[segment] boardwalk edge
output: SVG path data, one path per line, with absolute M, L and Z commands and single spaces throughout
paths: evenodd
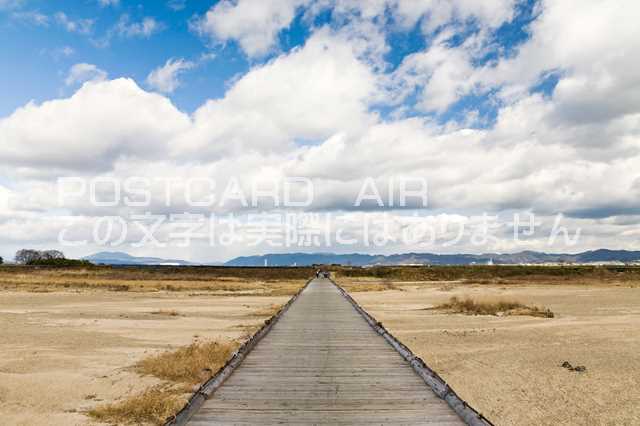
M 179 426 L 186 425 L 189 420 L 226 380 L 242 362 L 260 340 L 264 338 L 275 324 L 314 279 L 310 279 L 306 283 L 275 315 L 265 321 L 264 325 L 244 343 L 240 347 L 221 369 L 206 382 L 194 393 L 184 407 L 175 415 L 170 418 L 165 422 L 165 426 Z
M 471 426 L 493 426 L 493 423 L 459 397 L 449 385 L 419 357 L 414 354 L 411 350 L 388 331 L 384 326 L 358 304 L 341 286 L 331 279 L 330 281 L 336 286 L 341 293 L 352 305 L 356 310 L 375 331 L 379 334 L 410 364 L 413 369 L 433 391 L 437 396 L 446 401 L 449 405 L 460 417 L 464 421 Z

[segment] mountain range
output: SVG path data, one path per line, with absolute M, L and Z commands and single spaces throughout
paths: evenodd
M 589 263 L 618 262 L 627 263 L 640 261 L 640 251 L 612 250 L 600 249 L 574 254 L 552 254 L 540 252 L 529 251 L 507 254 L 490 253 L 486 254 L 451 254 L 411 253 L 387 255 L 312 253 L 269 254 L 258 256 L 239 257 L 226 262 L 225 266 L 289 266 L 293 265 L 302 266 L 317 264 L 338 264 L 355 266 L 424 264 L 437 265 L 504 264 L 533 264 L 556 263 Z
M 83 258 L 83 260 L 87 260 L 95 264 L 112 265 L 172 265 L 181 266 L 198 265 L 196 264 L 185 260 L 167 259 L 152 257 L 136 257 L 123 252 L 100 252 Z
M 316 253 L 295 253 L 271 254 L 237 257 L 223 264 L 225 266 L 243 267 L 250 266 L 308 266 L 316 264 L 336 264 L 356 266 L 389 265 L 460 265 L 483 264 L 524 264 L 569 263 L 585 264 L 592 263 L 629 263 L 640 262 L 640 251 L 614 250 L 600 249 L 573 254 L 553 254 L 541 252 L 529 251 L 507 254 L 492 253 L 484 254 L 451 254 L 411 253 L 387 255 Z M 198 263 L 182 260 L 132 256 L 122 252 L 100 252 L 84 258 L 96 264 L 119 265 L 180 265 L 184 266 L 203 265 L 214 265 L 218 263 Z

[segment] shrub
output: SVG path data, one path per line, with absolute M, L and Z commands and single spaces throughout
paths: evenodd
M 124 400 L 109 404 L 99 406 L 89 411 L 88 414 L 95 419 L 102 422 L 114 424 L 152 424 L 161 425 L 165 423 L 166 419 L 175 414 L 184 404 L 184 399 L 170 389 L 166 389 L 161 386 L 156 386 Z
M 142 374 L 152 375 L 158 378 L 175 382 L 190 383 L 200 383 L 209 378 L 202 375 L 211 376 L 225 364 L 239 345 L 236 341 L 212 341 L 210 342 L 195 342 L 188 346 L 179 348 L 173 351 L 161 353 L 144 359 L 136 364 L 136 371 Z
M 69 259 L 61 258 L 53 258 L 51 259 L 39 259 L 28 262 L 27 265 L 36 266 L 46 266 L 69 267 L 89 267 L 94 265 L 86 260 Z
M 56 250 L 49 250 L 41 251 L 29 249 L 20 249 L 15 256 L 15 261 L 18 263 L 28 265 L 53 266 L 90 266 L 92 265 L 89 261 L 66 259 L 63 252 Z
M 449 302 L 436 306 L 436 309 L 448 310 L 453 313 L 461 313 L 469 315 L 520 315 L 549 318 L 554 318 L 553 312 L 548 309 L 534 306 L 527 306 L 519 302 L 499 300 L 500 301 L 475 301 L 469 297 L 462 299 L 455 296 L 450 298 Z

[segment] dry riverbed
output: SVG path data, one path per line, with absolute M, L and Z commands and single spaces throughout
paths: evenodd
M 25 285 L 18 284 L 13 273 L 10 277 L 0 276 L 0 281 L 5 281 L 0 293 L 0 412 L 3 425 L 65 425 L 98 424 L 85 414 L 95 407 L 123 400 L 164 382 L 156 377 L 138 374 L 133 367 L 136 363 L 155 354 L 173 350 L 197 342 L 241 340 L 256 330 L 303 284 L 303 280 L 274 283 L 220 280 L 208 282 L 206 288 L 187 291 L 162 291 L 148 283 L 138 291 L 103 290 L 98 286 L 45 286 L 28 279 Z M 265 286 L 274 291 L 264 291 Z
M 460 396 L 498 425 L 640 425 L 640 289 L 635 283 L 609 283 L 605 285 L 537 284 L 475 284 L 471 282 L 396 282 L 346 278 L 337 280 L 351 292 L 355 299 L 444 378 Z M 467 315 L 433 308 L 439 305 L 446 305 L 453 296 L 481 301 L 515 300 L 527 305 L 548 308 L 554 315 L 553 319 L 523 315 Z M 572 367 L 585 366 L 585 372 L 574 371 L 561 366 L 566 360 Z

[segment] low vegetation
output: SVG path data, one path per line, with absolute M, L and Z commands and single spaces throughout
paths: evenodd
M 182 292 L 179 296 L 163 294 L 157 296 L 162 303 L 146 305 L 143 313 L 138 309 L 118 317 L 138 317 L 149 320 L 151 316 L 173 322 L 192 314 L 189 310 L 164 302 L 165 298 L 173 300 L 202 296 L 219 296 L 239 306 L 232 319 L 233 327 L 244 326 L 246 330 L 236 329 L 233 333 L 239 341 L 216 340 L 210 341 L 198 338 L 190 345 L 155 354 L 141 360 L 131 367 L 128 372 L 136 381 L 136 373 L 146 376 L 145 381 L 158 384 L 140 392 L 137 386 L 118 400 L 105 402 L 84 413 L 96 421 L 109 424 L 162 424 L 183 407 L 192 392 L 224 366 L 244 338 L 248 338 L 261 326 L 260 321 L 276 314 L 286 299 L 297 292 L 314 273 L 314 269 L 302 268 L 232 268 L 210 267 L 121 267 L 99 266 L 62 268 L 21 264 L 0 266 L 0 290 L 38 292 L 47 292 L 80 293 L 109 291 L 118 292 Z M 251 299 L 245 303 L 241 300 L 231 300 L 239 296 L 257 296 L 258 303 Z M 119 300 L 129 298 L 122 294 L 114 295 Z M 25 253 L 33 264 L 32 252 Z M 279 298 L 266 299 L 262 296 L 278 296 Z M 93 392 L 85 401 L 94 400 Z M 52 259 L 63 259 L 50 253 Z
M 43 266 L 66 267 L 92 267 L 93 265 L 92 263 L 86 260 L 70 259 L 41 259 L 32 261 L 28 264 L 31 266 Z
M 562 266 L 497 265 L 493 266 L 478 265 L 466 266 L 383 266 L 367 268 L 345 267 L 332 267 L 331 269 L 339 283 L 352 279 L 363 280 L 369 279 L 388 280 L 399 282 L 433 282 L 456 281 L 460 283 L 498 285 L 518 284 L 534 282 L 538 284 L 573 284 L 596 285 L 615 283 L 640 283 L 640 267 L 630 266 L 588 266 L 584 265 L 574 266 L 570 265 Z
M 166 419 L 173 415 L 184 406 L 186 399 L 182 394 L 172 387 L 160 385 L 148 389 L 138 394 L 121 401 L 109 404 L 100 405 L 88 412 L 89 416 L 101 422 L 112 424 L 152 424 L 161 425 L 165 423 Z
M 235 268 L 199 267 L 117 267 L 101 266 L 60 268 L 45 266 L 0 266 L 0 290 L 42 292 L 62 291 L 169 292 L 185 292 L 184 296 L 274 296 L 287 297 L 296 293 L 313 274 L 313 270 L 301 268 Z M 161 383 L 142 392 L 129 395 L 117 401 L 100 405 L 85 413 L 97 421 L 112 424 L 163 424 L 167 418 L 173 415 L 182 408 L 195 387 L 207 380 L 223 366 L 239 346 L 239 341 L 196 341 L 187 346 L 149 356 L 133 366 L 133 371 L 142 375 L 155 377 Z M 247 311 L 247 317 L 271 317 L 280 309 L 283 301 L 274 299 L 272 304 L 255 311 Z M 147 315 L 170 318 L 180 318 L 186 314 L 170 306 L 147 310 Z M 254 324 L 255 318 L 248 318 L 249 324 L 243 338 L 249 338 L 260 326 Z
M 184 406 L 193 387 L 206 381 L 225 365 L 239 345 L 238 341 L 214 341 L 200 342 L 196 341 L 188 346 L 150 356 L 138 362 L 133 369 L 141 375 L 151 375 L 164 381 L 164 384 L 157 385 L 125 399 L 108 404 L 101 405 L 91 410 L 86 414 L 99 421 L 115 424 L 164 424 L 168 418 L 174 415 Z
M 518 315 L 539 317 L 548 318 L 554 318 L 553 312 L 548 309 L 534 306 L 527 306 L 517 301 L 501 300 L 493 301 L 489 300 L 481 301 L 476 301 L 469 297 L 462 299 L 455 296 L 449 299 L 449 302 L 438 305 L 434 308 L 440 310 L 446 310 L 452 313 L 460 313 L 470 315 L 484 315 L 505 316 Z
M 15 256 L 15 261 L 20 264 L 34 266 L 72 267 L 90 267 L 94 265 L 90 262 L 85 260 L 67 259 L 62 251 L 54 250 L 46 250 L 42 251 L 29 249 L 22 249 L 17 252 Z
M 259 310 L 255 311 L 252 315 L 260 317 L 265 317 L 269 318 L 272 317 L 278 313 L 282 307 L 282 305 L 276 304 L 271 304 L 270 306 L 261 310 Z
M 276 296 L 290 296 L 296 293 L 313 273 L 309 270 L 305 278 L 291 278 L 300 274 L 299 270 L 288 274 L 288 268 L 274 268 L 270 270 L 258 268 L 158 267 L 151 268 L 143 267 L 115 267 L 101 266 L 61 268 L 42 266 L 0 266 L 0 288 L 10 290 L 43 291 L 68 289 L 144 292 L 167 291 L 171 292 L 194 291 L 215 295 L 249 296 L 253 295 Z M 275 278 L 279 269 L 283 272 L 279 280 Z
M 181 315 L 178 311 L 171 309 L 159 309 L 161 310 L 156 310 L 151 312 L 152 315 L 168 316 L 172 317 L 176 317 Z
M 211 341 L 209 342 L 194 342 L 190 345 L 173 351 L 165 352 L 145 358 L 136 364 L 135 370 L 142 375 L 152 375 L 161 379 L 173 382 L 189 384 L 195 384 L 205 381 L 221 368 L 240 345 L 235 341 Z
M 401 290 L 401 288 L 395 285 L 392 281 L 388 280 L 381 280 L 383 281 L 361 282 L 353 282 L 347 281 L 343 283 L 339 283 L 349 292 L 370 292 L 390 290 Z

